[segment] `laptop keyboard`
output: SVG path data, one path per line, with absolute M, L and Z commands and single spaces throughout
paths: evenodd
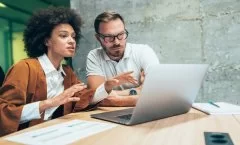
M 127 115 L 116 116 L 119 118 L 125 120 L 130 120 L 132 116 L 132 114 L 125 114 Z

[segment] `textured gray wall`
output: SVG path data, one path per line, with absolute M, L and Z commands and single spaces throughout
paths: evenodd
M 71 0 L 71 7 L 79 12 L 84 22 L 82 29 L 82 33 L 84 37 L 81 41 L 80 47 L 75 58 L 73 60 L 73 65 L 78 75 L 82 80 L 86 81 L 85 69 L 86 57 L 89 51 L 99 45 L 95 39 L 93 24 L 95 17 L 102 12 L 108 10 L 112 10 L 120 13 L 125 19 L 126 23 L 126 27 L 130 33 L 128 40 L 130 42 L 147 44 L 154 49 L 162 63 L 208 63 L 210 66 L 197 100 L 204 102 L 208 100 L 219 101 L 225 101 L 240 104 L 240 48 L 240 0 L 164 0 L 90 0 Z

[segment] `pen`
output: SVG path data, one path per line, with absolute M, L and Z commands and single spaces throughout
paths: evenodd
M 220 108 L 220 106 L 215 103 L 211 101 L 208 102 L 208 103 L 216 107 Z

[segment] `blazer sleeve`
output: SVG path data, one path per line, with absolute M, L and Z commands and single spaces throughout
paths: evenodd
M 17 131 L 19 126 L 19 122 L 20 120 L 23 107 L 26 103 L 26 98 L 28 82 L 29 70 L 29 68 L 27 64 L 23 62 L 20 62 L 11 68 L 6 76 L 5 81 L 3 85 L 0 89 L 0 136 L 1 136 Z

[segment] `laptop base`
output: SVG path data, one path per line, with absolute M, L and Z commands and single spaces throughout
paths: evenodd
M 130 123 L 131 117 L 133 110 L 133 108 L 129 108 L 131 109 L 126 109 L 114 111 L 101 113 L 96 114 L 92 114 L 91 117 L 94 118 L 103 120 L 112 122 L 125 125 L 131 125 Z

